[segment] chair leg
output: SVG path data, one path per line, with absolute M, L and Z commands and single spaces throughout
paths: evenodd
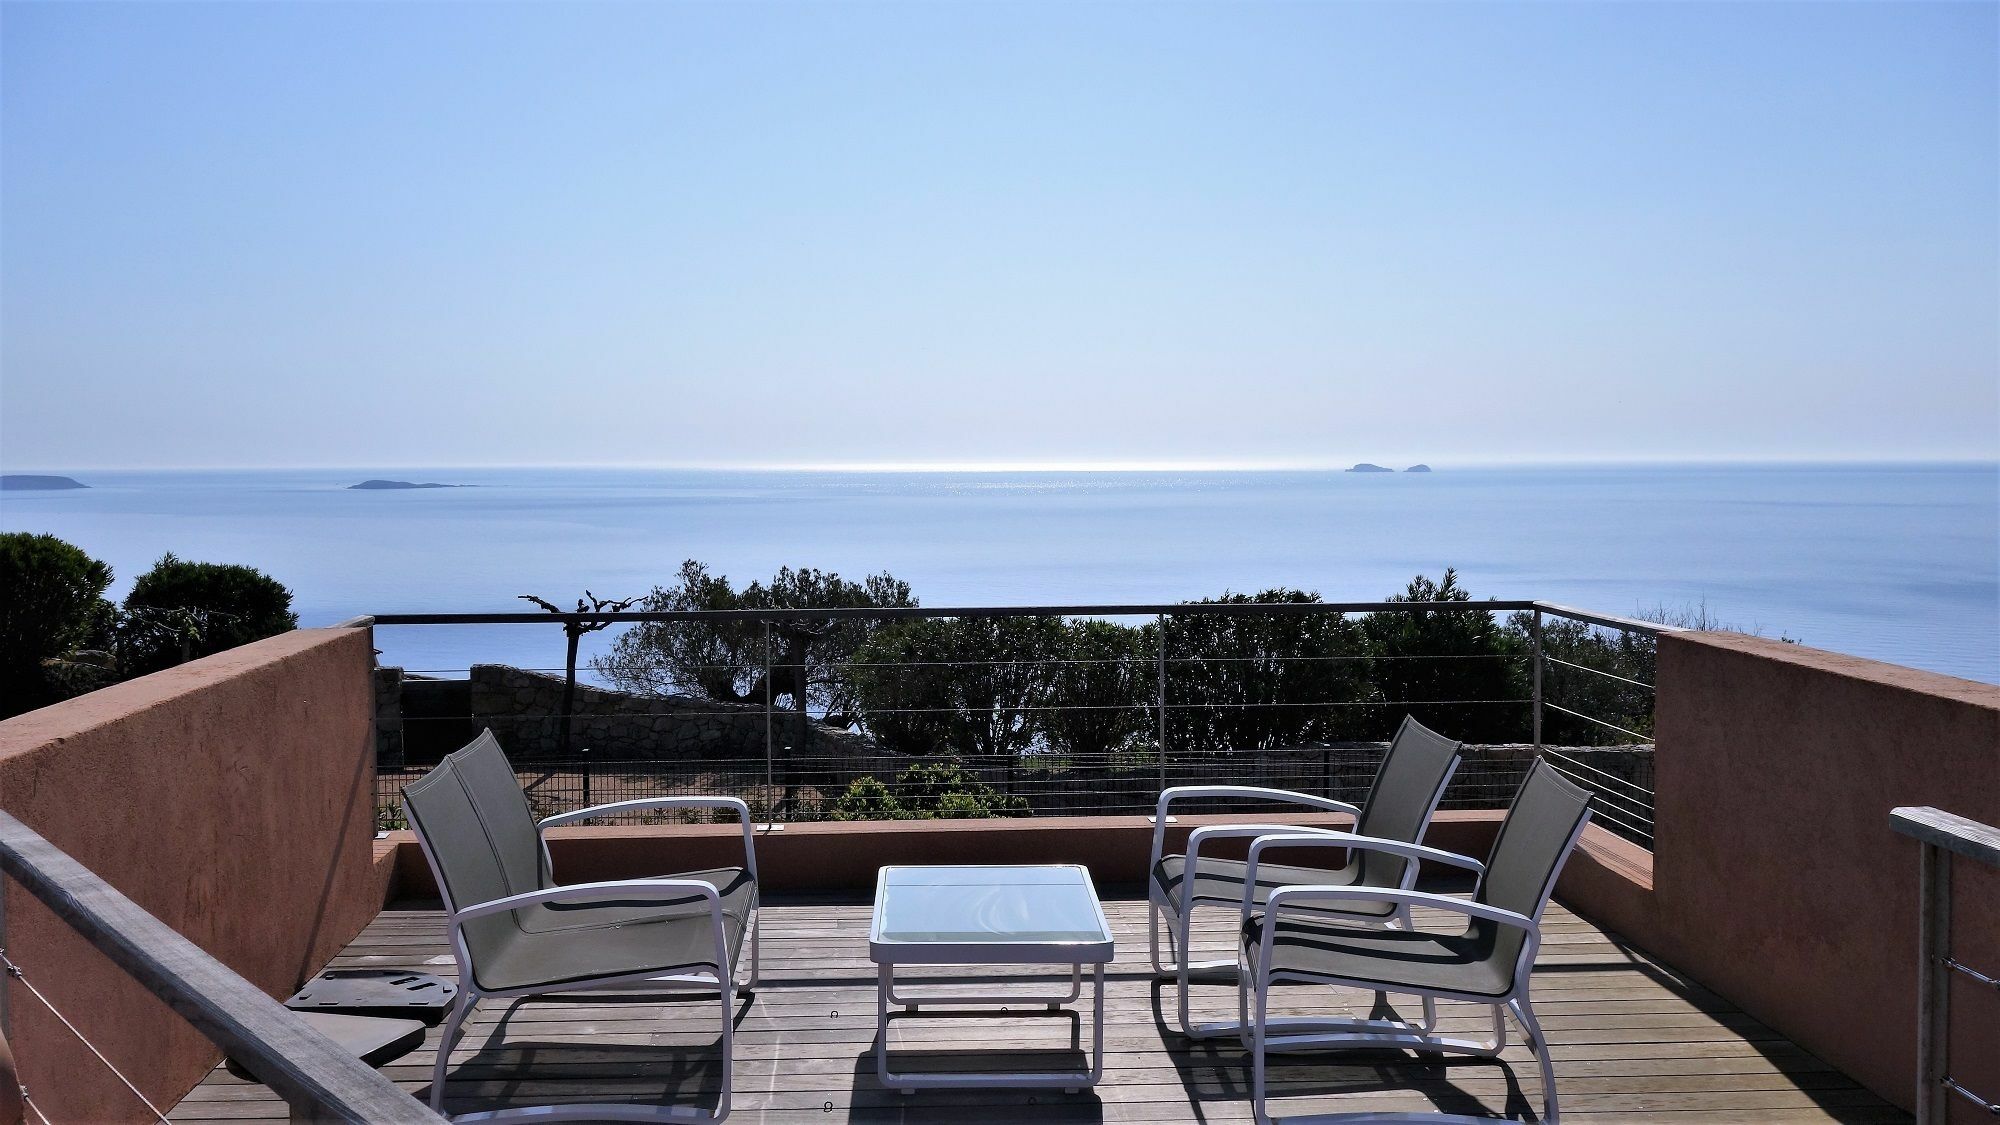
M 1148 909 L 1149 951 L 1154 972 L 1159 976 L 1172 977 L 1178 973 L 1180 964 L 1185 957 L 1185 950 L 1177 951 L 1173 948 L 1174 936 L 1173 924 L 1176 918 L 1159 902 L 1149 900 Z M 1161 936 L 1164 929 L 1167 940 L 1167 952 L 1171 955 L 1164 961 L 1161 956 Z
M 728 987 L 719 987 L 721 1021 L 722 1025 L 721 1042 L 722 1065 L 721 1070 L 721 1094 L 712 1121 L 720 1122 L 728 1116 L 731 1107 L 730 1102 L 733 1083 L 733 1034 L 735 990 Z M 728 971 L 719 968 L 717 981 L 719 986 L 729 981 L 732 974 Z M 755 978 L 753 936 L 753 984 Z
M 1551 1057 L 1546 1038 L 1525 996 L 1519 996 L 1507 1002 L 1535 1053 L 1540 1072 L 1544 1107 L 1543 1120 L 1549 1125 L 1559 1125 L 1559 1101 Z
M 430 1108 L 442 1115 L 446 1074 L 450 1054 L 460 1033 L 462 1023 L 476 1003 L 476 994 L 462 982 L 459 996 L 445 1022 L 441 1025 L 433 1071 L 430 1096 Z
M 749 921 L 750 930 L 749 937 L 750 966 L 747 980 L 735 986 L 735 993 L 740 996 L 747 996 L 754 990 L 759 981 L 760 959 L 761 910 L 753 909 Z M 733 969 L 730 978 L 734 984 Z
M 1267 975 L 1260 973 L 1254 987 L 1254 1010 L 1249 1021 L 1252 1062 L 1252 1106 L 1255 1125 L 1272 1125 L 1266 1104 L 1266 1065 L 1269 983 Z

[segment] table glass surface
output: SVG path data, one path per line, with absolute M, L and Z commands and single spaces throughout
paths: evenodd
M 884 941 L 918 943 L 992 943 L 1107 942 L 1111 940 L 1086 873 L 1080 868 L 1039 866 L 889 868 L 884 874 L 876 908 L 878 936 Z

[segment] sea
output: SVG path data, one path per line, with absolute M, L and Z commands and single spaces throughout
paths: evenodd
M 695 558 L 741 585 L 786 566 L 901 577 L 924 605 L 1160 603 L 1283 586 L 1316 591 L 1330 601 L 1377 601 L 1450 566 L 1476 598 L 1541 599 L 1618 615 L 1699 612 L 1737 629 L 1985 682 L 2000 683 L 2000 464 L 1705 465 L 1442 468 L 1432 473 L 1309 471 L 825 471 L 511 467 L 69 472 L 88 489 L 0 493 L 0 529 L 57 534 L 113 566 L 115 598 L 160 555 L 257 566 L 288 585 L 304 626 L 392 612 L 509 612 L 532 608 L 520 594 L 570 605 L 586 590 L 608 597 L 643 595 Z M 564 651 L 559 627 L 445 625 L 378 628 L 382 662 L 447 676 L 486 662 L 559 669 Z M 347 487 L 369 477 L 467 486 L 366 492 Z M 585 657 L 608 647 L 615 630 L 586 637 Z

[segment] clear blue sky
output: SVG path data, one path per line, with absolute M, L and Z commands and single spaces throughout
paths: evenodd
M 764 5 L 8 4 L 0 26 L 0 463 L 9 468 L 520 463 L 1317 462 L 1603 458 L 1992 458 L 2000 455 L 2000 107 L 1995 4 L 893 4 Z

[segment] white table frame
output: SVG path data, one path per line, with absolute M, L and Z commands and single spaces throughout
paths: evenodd
M 1115 954 L 1112 934 L 1087 869 L 1079 865 L 913 865 L 879 870 L 870 936 L 870 959 L 878 965 L 876 1057 L 878 1078 L 885 1086 L 910 1095 L 918 1089 L 985 1087 L 1028 1088 L 1060 1088 L 1071 1094 L 1101 1082 L 1104 1066 L 1104 970 Z M 891 872 L 914 870 L 976 870 L 998 869 L 1074 870 L 1093 907 L 1102 940 L 968 941 L 919 942 L 884 939 L 882 931 L 886 885 Z M 899 1073 L 891 1071 L 888 1042 L 892 1003 L 912 1015 L 924 1006 L 1043 1004 L 1052 1013 L 1081 998 L 1083 967 L 1090 966 L 1094 993 L 1092 1062 L 1088 1071 L 957 1072 Z M 1072 970 L 1069 991 L 1059 994 L 984 992 L 912 995 L 896 992 L 895 970 L 897 966 L 1066 965 Z

